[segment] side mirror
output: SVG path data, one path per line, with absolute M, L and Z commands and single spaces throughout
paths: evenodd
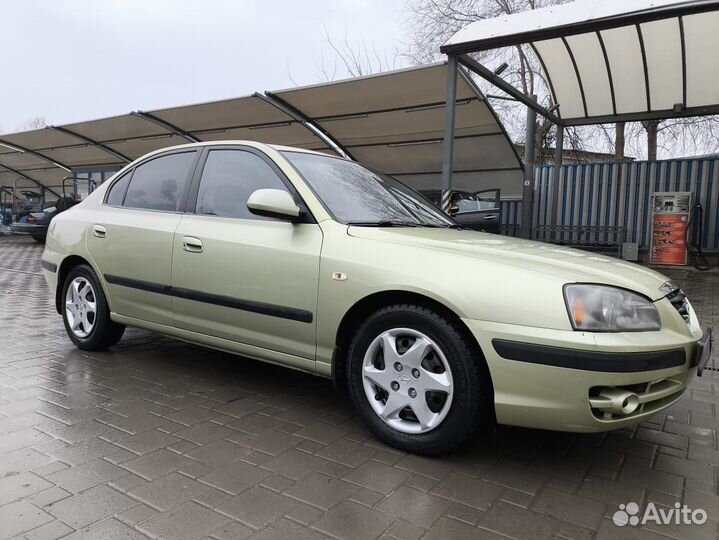
M 275 189 L 260 189 L 253 192 L 247 200 L 247 206 L 251 213 L 257 215 L 277 218 L 297 222 L 302 216 L 302 210 L 297 206 L 292 197 L 287 191 Z

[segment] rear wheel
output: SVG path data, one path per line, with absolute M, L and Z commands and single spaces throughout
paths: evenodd
M 68 336 L 78 348 L 86 350 L 101 350 L 116 344 L 121 338 L 125 329 L 124 325 L 113 322 L 110 317 L 109 308 L 104 293 L 97 277 L 93 270 L 88 265 L 80 265 L 71 269 L 65 280 L 62 295 L 63 319 Z
M 394 305 L 382 309 L 371 315 L 359 329 L 349 348 L 348 385 L 355 405 L 360 415 L 375 435 L 389 445 L 411 452 L 428 455 L 435 455 L 449 451 L 470 437 L 479 427 L 483 398 L 489 395 L 489 381 L 481 376 L 480 363 L 484 361 L 477 353 L 474 346 L 461 330 L 457 322 L 427 308 L 411 305 Z
M 33 240 L 39 243 L 45 243 L 46 239 L 46 236 L 44 235 L 39 235 L 35 234 L 33 235 L 32 236 Z

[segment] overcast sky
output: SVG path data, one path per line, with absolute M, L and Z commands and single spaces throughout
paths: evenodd
M 323 67 L 330 73 L 336 56 L 326 41 L 325 30 L 339 43 L 346 34 L 353 43 L 362 42 L 376 49 L 379 55 L 392 59 L 406 40 L 403 14 L 404 0 L 153 0 L 4 0 L 0 25 L 0 45 L 3 52 L 0 82 L 0 132 L 19 131 L 30 118 L 41 116 L 50 124 L 60 124 L 126 113 L 245 95 L 256 91 L 273 90 L 323 81 Z

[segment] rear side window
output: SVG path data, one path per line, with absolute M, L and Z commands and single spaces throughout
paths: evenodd
M 149 209 L 174 212 L 180 210 L 181 200 L 190 179 L 190 170 L 195 158 L 196 151 L 178 153 L 162 156 L 151 160 L 136 167 L 124 200 L 124 206 L 134 208 Z
M 110 205 L 121 206 L 124 200 L 128 185 L 132 176 L 132 171 L 128 171 L 120 178 L 113 183 L 110 188 L 106 197 L 106 203 Z
M 252 214 L 247 207 L 247 200 L 254 191 L 262 188 L 287 190 L 286 186 L 274 170 L 259 156 L 247 151 L 227 149 L 229 150 L 213 150 L 209 152 L 203 171 L 199 189 L 195 213 L 200 214 L 249 219 L 269 219 Z

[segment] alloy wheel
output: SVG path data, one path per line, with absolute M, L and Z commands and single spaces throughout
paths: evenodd
M 74 335 L 80 338 L 86 338 L 92 331 L 96 322 L 97 312 L 97 302 L 95 292 L 92 285 L 87 278 L 78 275 L 70 284 L 66 292 L 65 305 L 65 310 L 68 323 L 71 330 Z

